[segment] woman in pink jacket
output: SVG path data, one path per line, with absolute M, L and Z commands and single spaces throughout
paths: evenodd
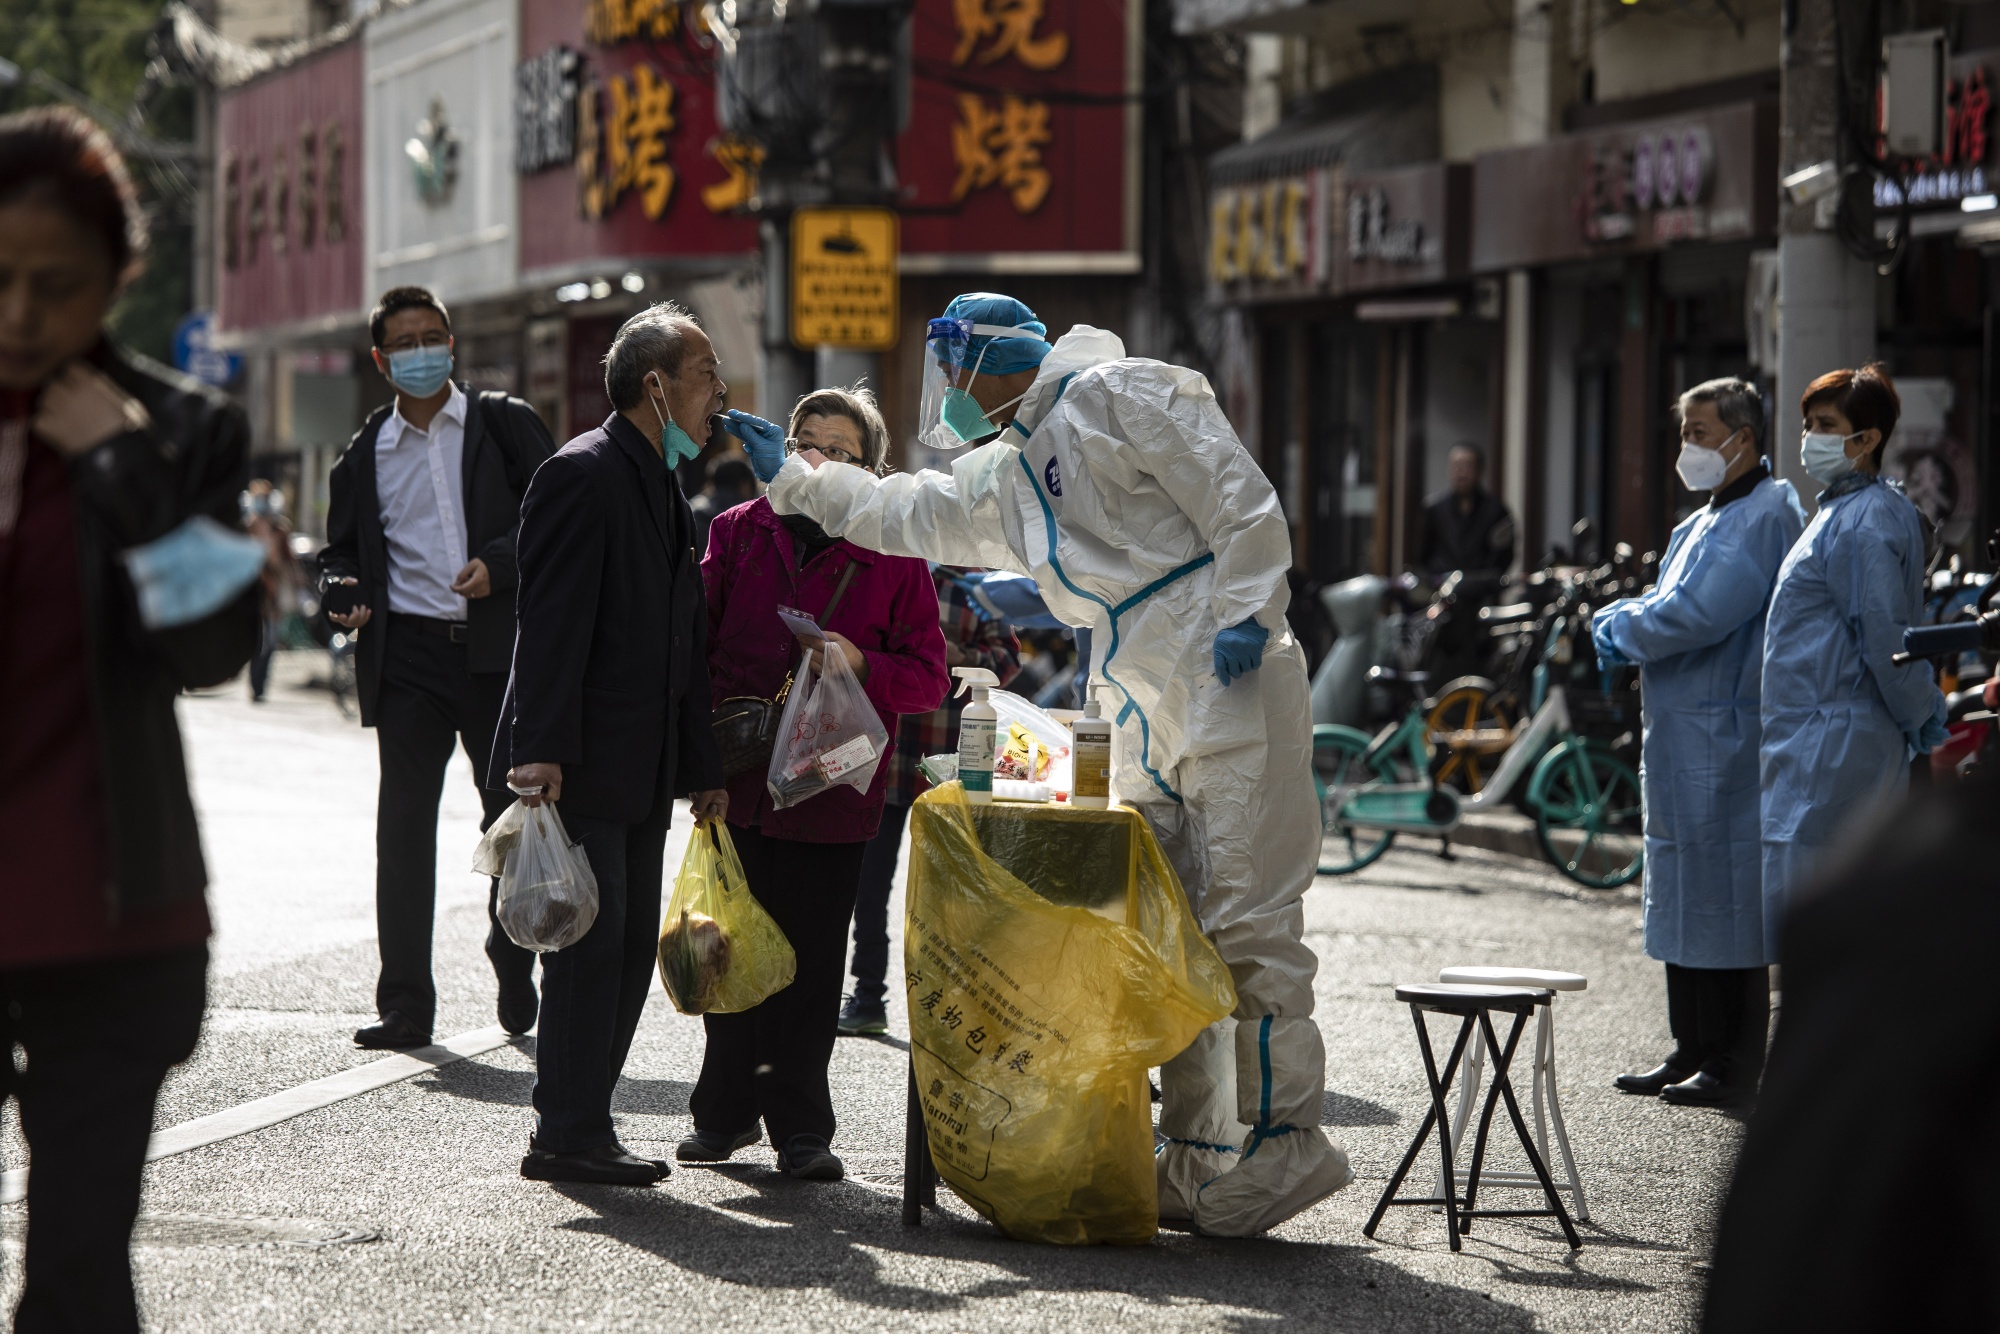
M 690 1100 L 695 1130 L 676 1151 L 682 1162 L 718 1162 L 759 1139 L 759 1118 L 771 1134 L 779 1169 L 806 1180 L 838 1180 L 844 1168 L 829 1146 L 836 1125 L 827 1077 L 841 999 L 847 926 L 854 907 L 863 853 L 880 822 L 888 776 L 884 762 L 865 793 L 837 785 L 787 810 L 774 810 L 761 769 L 731 779 L 728 821 L 753 894 L 774 918 L 797 953 L 794 983 L 747 1012 L 704 1016 L 707 1040 L 703 1068 Z M 876 553 L 828 536 L 804 516 L 778 516 L 761 497 L 715 517 L 702 567 L 709 618 L 708 654 L 713 698 L 774 697 L 805 652 L 775 612 L 783 604 L 819 619 L 831 651 L 843 654 L 892 736 L 900 714 L 930 712 L 950 688 L 936 595 L 926 561 Z M 789 430 L 797 448 L 815 447 L 830 460 L 881 472 L 888 432 L 868 391 L 825 389 L 799 400 Z M 854 572 L 830 618 L 826 611 L 849 568 Z

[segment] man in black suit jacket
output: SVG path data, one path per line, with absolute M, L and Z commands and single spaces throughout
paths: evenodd
M 649 1185 L 669 1174 L 665 1161 L 635 1158 L 617 1141 L 610 1102 L 652 983 L 660 915 L 665 841 L 673 797 L 689 793 L 697 822 L 721 821 L 728 806 L 721 761 L 712 733 L 704 599 L 691 511 L 672 470 L 704 443 L 725 391 L 711 345 L 691 315 L 666 302 L 628 320 L 606 356 L 606 391 L 615 412 L 600 427 L 572 440 L 537 472 L 523 507 L 519 541 L 518 635 L 489 784 L 511 784 L 531 804 L 556 801 L 569 836 L 582 844 L 599 887 L 600 907 L 593 926 L 576 945 L 544 955 L 543 1006 L 533 1098 L 537 1124 L 521 1173 L 530 1179 Z
M 330 474 L 327 546 L 320 559 L 331 620 L 358 635 L 357 670 L 362 724 L 376 728 L 380 760 L 377 835 L 377 917 L 382 966 L 376 995 L 380 1021 L 354 1035 L 363 1047 L 407 1048 L 430 1043 L 437 1002 L 431 969 L 438 801 L 455 744 L 461 740 L 479 778 L 485 774 L 514 636 L 515 545 L 521 502 L 534 471 L 554 450 L 547 429 L 529 404 L 499 393 L 475 393 L 452 382 L 449 314 L 425 288 L 397 288 L 385 294 L 370 318 L 375 361 L 397 390 L 396 402 L 370 416 Z M 499 979 L 498 1020 L 509 1032 L 523 1033 L 536 1022 L 533 954 L 514 944 L 491 919 L 498 882 L 490 892 L 487 952 Z M 506 792 L 481 788 L 484 828 L 510 805 Z

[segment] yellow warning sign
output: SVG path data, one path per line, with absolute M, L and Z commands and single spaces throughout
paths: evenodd
M 797 346 L 809 349 L 823 345 L 856 350 L 886 350 L 897 342 L 898 294 L 897 272 L 898 218 L 893 211 L 879 208 L 799 209 L 792 217 L 792 339 Z

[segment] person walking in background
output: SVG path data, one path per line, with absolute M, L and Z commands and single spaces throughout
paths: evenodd
M 31 1160 L 24 1276 L 14 1330 L 115 1334 L 140 1328 L 128 1252 L 157 1095 L 166 1073 L 194 1050 L 204 1012 L 210 924 L 204 894 L 207 878 L 175 711 L 179 691 L 223 684 L 248 662 L 256 641 L 256 546 L 236 530 L 249 457 L 245 416 L 219 394 L 111 345 L 104 320 L 146 254 L 146 219 L 117 148 L 96 124 L 64 107 L 0 117 L 0 769 L 11 781 L 0 811 L 0 1104 L 14 1096 Z M 136 586 L 126 561 L 144 554 L 151 572 Z
M 696 528 L 694 546 L 697 553 L 706 553 L 710 525 L 716 516 L 757 496 L 757 487 L 753 471 L 741 456 L 732 454 L 715 460 L 708 469 L 706 485 L 702 493 L 689 501 Z
M 1601 669 L 1637 663 L 1643 688 L 1644 950 L 1665 965 L 1668 1017 L 1675 1048 L 1655 1069 L 1616 1077 L 1618 1089 L 1679 1104 L 1731 1103 L 1754 1091 L 1764 1061 L 1769 992 L 1759 857 L 1759 706 L 1765 615 L 1780 565 L 1805 525 L 1803 509 L 1789 483 L 1772 477 L 1764 456 L 1764 411 L 1754 384 L 1724 377 L 1682 393 L 1677 405 L 1683 444 L 1675 470 L 1689 490 L 1708 492 L 1709 503 L 1675 528 L 1654 590 L 1615 602 L 1595 615 L 1592 631 Z
M 543 956 L 543 1007 L 532 1099 L 537 1121 L 520 1173 L 531 1180 L 649 1186 L 668 1175 L 668 1163 L 631 1155 L 618 1141 L 610 1103 L 653 982 L 667 834 L 674 797 L 688 794 L 696 821 L 722 819 L 729 802 L 712 728 L 703 584 L 691 542 L 693 517 L 673 470 L 698 453 L 726 390 L 710 342 L 690 314 L 663 302 L 627 320 L 605 356 L 605 393 L 614 410 L 603 425 L 572 440 L 537 472 L 522 510 L 519 546 L 519 633 L 487 783 L 520 791 L 529 805 L 555 801 L 567 832 L 586 854 L 600 893 L 597 917 L 581 940 Z
M 1911 753 L 1926 754 L 1945 739 L 1947 706 L 1927 663 L 1892 664 L 1906 628 L 1923 618 L 1924 524 L 1914 505 L 1879 473 L 1884 450 L 1900 414 L 1900 402 L 1887 371 L 1873 365 L 1830 372 L 1810 383 L 1801 399 L 1804 468 L 1823 486 L 1818 511 L 1781 567 L 1771 604 L 1762 667 L 1761 821 L 1764 922 L 1767 946 L 1777 940 L 1789 897 L 1833 845 L 1892 804 L 1907 788 Z
M 248 678 L 253 703 L 265 701 L 270 667 L 287 612 L 295 606 L 299 585 L 298 567 L 290 545 L 291 530 L 284 511 L 284 497 L 268 479 L 253 479 L 241 498 L 246 531 L 266 548 L 266 563 L 260 578 L 259 635 Z
M 422 287 L 398 287 L 385 292 L 369 319 L 375 365 L 396 390 L 395 401 L 370 415 L 330 474 L 327 545 L 319 557 L 331 621 L 358 634 L 357 673 L 361 722 L 377 731 L 380 771 L 377 823 L 377 914 L 381 967 L 376 997 L 380 1021 L 354 1034 L 362 1047 L 405 1049 L 430 1043 L 437 1005 L 431 965 L 436 889 L 438 803 L 455 743 L 462 743 L 476 778 L 487 771 L 514 634 L 515 549 L 522 499 L 532 475 L 554 449 L 548 430 L 528 403 L 496 392 L 475 393 L 452 381 L 453 343 L 448 312 Z M 494 917 L 498 880 L 489 889 L 488 955 L 498 976 L 498 1019 L 507 1032 L 525 1033 L 537 1020 L 532 954 L 510 941 Z M 506 792 L 481 788 L 482 830 L 509 806 Z
M 681 1161 L 716 1162 L 758 1141 L 760 1117 L 771 1137 L 780 1170 L 805 1180 L 839 1180 L 845 1169 L 830 1148 L 836 1125 L 827 1072 L 836 1037 L 845 949 L 865 851 L 881 825 L 892 765 L 884 760 L 865 793 L 837 785 L 789 809 L 775 810 L 761 766 L 730 781 L 729 823 L 749 888 L 793 945 L 797 961 L 794 982 L 747 1012 L 704 1015 L 707 1040 L 701 1074 L 689 1101 L 695 1130 L 677 1149 Z M 810 654 L 841 653 L 892 735 L 900 714 L 930 714 L 950 687 L 935 586 L 923 560 L 883 555 L 830 536 L 805 516 L 779 516 L 763 498 L 716 518 L 702 570 L 708 598 L 710 672 L 715 699 L 776 697 L 798 657 L 793 635 L 775 612 L 781 603 L 816 618 L 825 638 Z M 826 388 L 801 398 L 791 416 L 789 436 L 799 450 L 814 449 L 840 465 L 879 475 L 886 457 L 887 432 L 871 393 Z M 768 423 L 732 412 L 731 422 Z
M 1503 502 L 1483 487 L 1484 453 L 1477 445 L 1465 441 L 1452 447 L 1447 456 L 1448 489 L 1426 501 L 1418 563 L 1434 581 L 1455 571 L 1498 577 L 1512 565 L 1516 543 L 1515 521 Z
M 963 698 L 949 696 L 931 713 L 902 715 L 894 729 L 881 825 L 863 854 L 853 921 L 852 993 L 840 1015 L 836 1031 L 845 1036 L 871 1036 L 887 1033 L 886 978 L 889 956 L 888 908 L 910 807 L 928 784 L 917 769 L 924 756 L 957 752 Z M 977 667 L 992 671 L 1003 688 L 1020 672 L 1020 643 L 1007 624 L 978 605 L 963 574 L 940 564 L 932 568 L 948 668 Z

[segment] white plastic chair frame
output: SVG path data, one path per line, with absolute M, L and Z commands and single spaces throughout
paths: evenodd
M 1549 1131 L 1552 1122 L 1563 1174 L 1554 1178 L 1555 1189 L 1568 1193 L 1577 1221 L 1590 1222 L 1584 1189 L 1568 1139 L 1560 1105 L 1555 1068 L 1552 1000 L 1537 1016 L 1534 1057 L 1529 1081 L 1538 1153 L 1553 1175 L 1557 1160 L 1549 1153 Z M 1582 990 L 1588 983 L 1579 975 L 1532 969 L 1507 969 L 1487 967 L 1450 967 L 1440 970 L 1439 982 L 1550 987 L 1555 990 Z M 1449 1134 L 1453 1161 L 1456 1165 L 1483 1079 L 1484 1055 L 1480 1044 L 1470 1043 L 1462 1058 L 1458 1094 Z M 1538 1177 L 1527 1171 L 1494 1171 L 1482 1164 L 1478 1186 L 1542 1189 Z M 1443 1194 L 1442 1169 L 1438 1174 L 1438 1194 Z

